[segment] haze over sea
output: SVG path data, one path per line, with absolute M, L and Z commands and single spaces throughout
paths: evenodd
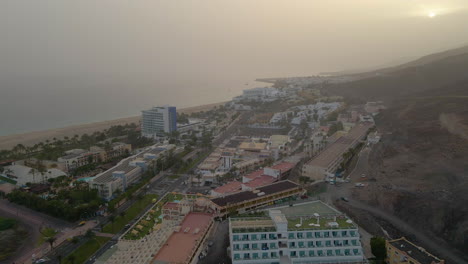
M 227 82 L 209 80 L 205 83 L 186 83 L 176 80 L 172 84 L 148 83 L 141 81 L 123 81 L 118 78 L 102 80 L 95 82 L 86 82 L 72 78 L 63 77 L 44 80 L 43 84 L 35 77 L 34 89 L 30 89 L 31 85 L 22 80 L 11 85 L 14 88 L 3 90 L 0 99 L 0 136 L 55 128 L 140 115 L 140 111 L 154 106 L 169 104 L 182 108 L 226 101 L 237 95 L 241 94 L 243 89 L 270 85 L 265 83 L 232 80 Z M 61 89 L 64 85 L 73 89 Z
M 172 104 L 180 108 L 228 100 L 246 88 L 245 83 L 261 78 L 311 75 L 318 72 L 368 68 L 404 58 L 412 58 L 463 45 L 468 41 L 466 30 L 466 14 L 459 8 L 465 6 L 467 0 L 444 1 L 444 9 L 435 17 L 427 17 L 426 7 L 436 10 L 441 1 L 432 0 L 416 1 L 399 0 L 391 1 L 346 1 L 338 0 L 316 1 L 264 0 L 249 1 L 189 0 L 180 1 L 164 0 L 142 0 L 138 1 L 116 0 L 88 0 L 70 1 L 48 0 L 1 0 L 0 5 L 0 135 L 34 131 L 137 115 L 144 109 L 157 105 Z

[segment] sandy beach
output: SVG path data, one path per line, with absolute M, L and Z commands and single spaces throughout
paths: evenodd
M 97 131 L 101 131 L 115 125 L 122 125 L 132 123 L 139 123 L 141 116 L 136 116 L 134 117 L 129 117 L 106 121 L 85 124 L 77 125 L 54 129 L 39 131 L 4 136 L 0 136 L 0 149 L 10 149 L 18 144 L 22 144 L 26 146 L 30 146 L 48 139 L 52 140 L 54 137 L 60 139 L 66 136 L 71 137 L 75 135 L 90 134 Z M 213 107 L 225 104 L 225 102 L 219 102 L 221 103 L 216 103 L 186 108 L 178 109 L 178 113 L 183 113 L 188 114 L 196 112 L 211 110 Z

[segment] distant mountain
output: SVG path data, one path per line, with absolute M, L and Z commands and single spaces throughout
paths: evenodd
M 331 84 L 324 86 L 323 92 L 331 94 L 337 94 L 354 98 L 360 98 L 364 100 L 372 100 L 377 99 L 390 101 L 398 97 L 405 96 L 415 93 L 433 89 L 468 79 L 468 45 L 467 47 L 427 56 L 417 60 L 395 67 L 385 69 L 364 74 L 366 76 L 359 80 L 338 84 Z

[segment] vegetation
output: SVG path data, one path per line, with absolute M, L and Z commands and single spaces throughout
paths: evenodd
M 385 260 L 387 256 L 385 241 L 386 240 L 382 237 L 372 237 L 370 241 L 371 249 L 372 253 L 375 257 L 375 263 L 384 263 Z
M 88 241 L 73 252 L 64 259 L 63 264 L 79 264 L 84 263 L 103 245 L 111 238 L 106 237 L 94 236 L 88 240 Z
M 103 232 L 107 233 L 111 233 L 115 234 L 116 233 L 123 229 L 126 224 L 127 224 L 133 219 L 138 216 L 141 212 L 145 210 L 147 206 L 151 204 L 153 199 L 157 199 L 158 196 L 154 194 L 150 194 L 141 197 L 141 199 L 138 199 L 131 207 L 127 209 L 125 215 L 113 216 L 113 221 L 112 221 L 103 227 Z
M 2 231 L 10 229 L 16 226 L 17 225 L 17 221 L 14 219 L 0 217 L 0 231 Z
M 0 150 L 0 160 L 9 159 L 19 159 L 36 158 L 40 160 L 55 160 L 63 155 L 65 151 L 78 148 L 87 149 L 92 146 L 99 146 L 105 148 L 109 147 L 113 139 L 120 137 L 119 141 L 123 141 L 132 145 L 133 148 L 143 147 L 153 143 L 153 140 L 142 137 L 138 131 L 136 131 L 137 125 L 133 123 L 131 124 L 113 126 L 103 131 L 98 131 L 91 134 L 75 135 L 71 137 L 66 136 L 62 139 L 55 138 L 38 143 L 32 146 L 24 146 L 23 144 L 19 144 L 9 150 Z
M 47 242 L 51 244 L 52 245 L 55 240 L 49 239 L 51 238 L 55 238 L 55 236 L 57 233 L 57 231 L 52 228 L 49 228 L 47 227 L 40 230 L 41 236 L 39 239 L 39 245 L 44 244 L 42 243 Z
M 83 184 L 83 187 L 78 189 L 63 189 L 49 198 L 44 199 L 34 194 L 20 190 L 15 190 L 7 195 L 7 199 L 13 202 L 27 207 L 37 211 L 42 212 L 60 218 L 71 221 L 75 221 L 96 211 L 102 203 L 102 201 L 98 196 L 97 190 L 92 189 L 88 189 L 87 184 Z

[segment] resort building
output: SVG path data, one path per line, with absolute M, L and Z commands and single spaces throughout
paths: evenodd
M 366 137 L 368 130 L 374 125 L 370 123 L 361 123 L 352 128 L 346 135 L 341 137 L 331 144 L 310 161 L 303 165 L 302 171 L 302 175 L 310 178 L 314 180 L 322 180 L 326 177 L 334 174 L 344 160 L 343 155 L 345 153 L 350 149 L 358 145 Z
M 77 168 L 88 164 L 95 163 L 99 162 L 101 158 L 101 152 L 99 151 L 88 151 L 81 149 L 75 149 L 64 152 L 66 155 L 61 157 L 57 159 L 57 161 L 63 163 L 65 166 L 66 171 L 70 171 Z
M 154 107 L 151 109 L 142 111 L 141 132 L 144 137 L 152 138 L 165 137 L 167 133 L 170 133 L 177 130 L 177 118 L 176 107 L 170 106 L 166 106 L 162 107 Z
M 263 211 L 263 215 L 258 213 L 241 217 L 230 217 L 229 222 L 229 234 L 232 263 L 236 264 L 251 263 L 365 263 L 357 225 L 345 215 L 318 200 L 306 203 L 274 208 Z
M 131 184 L 139 180 L 144 172 L 146 171 L 150 164 L 155 162 L 158 157 L 175 148 L 174 145 L 161 146 L 155 145 L 146 150 L 137 154 L 121 160 L 117 165 L 106 171 L 97 175 L 97 176 L 89 181 L 90 187 L 98 190 L 98 194 L 105 200 L 109 200 L 113 199 L 117 190 L 124 191 Z
M 244 213 L 253 210 L 257 208 L 284 202 L 294 197 L 297 197 L 305 191 L 296 184 L 297 183 L 287 180 L 277 182 L 251 190 L 238 192 L 221 197 L 215 198 L 211 200 L 211 207 L 214 211 L 216 217 L 223 217 L 232 213 Z
M 446 261 L 442 260 L 426 251 L 425 249 L 410 242 L 405 238 L 404 237 L 394 240 L 386 241 L 387 257 L 387 263 L 392 264 L 444 264 Z
M 213 216 L 208 206 L 209 202 L 207 198 L 194 195 L 172 194 L 168 194 L 162 199 L 155 203 L 151 209 L 144 215 L 120 237 L 117 244 L 102 255 L 95 263 L 116 264 L 147 264 L 151 263 L 158 264 L 168 263 L 181 264 L 195 263 L 203 250 L 202 246 L 206 239 L 213 225 Z M 162 200 L 169 201 L 164 204 Z

